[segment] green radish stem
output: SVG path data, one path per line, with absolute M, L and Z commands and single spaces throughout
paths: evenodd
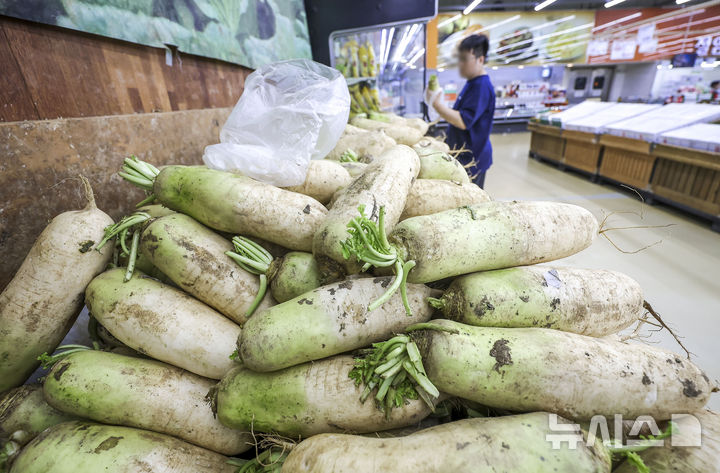
M 357 385 L 364 384 L 365 388 L 359 399 L 364 403 L 376 388 L 375 399 L 378 405 L 388 417 L 392 408 L 401 406 L 408 399 L 416 399 L 421 398 L 434 411 L 433 398 L 437 398 L 440 393 L 427 377 L 417 345 L 407 335 L 399 335 L 385 342 L 374 343 L 372 349 L 363 351 L 363 355 L 355 358 L 355 367 L 349 372 L 349 377 L 355 380 Z
M 354 257 L 364 264 L 361 270 L 366 271 L 372 267 L 392 267 L 396 277 L 385 293 L 381 297 L 369 304 L 368 310 L 375 310 L 390 299 L 395 292 L 400 288 L 402 301 L 407 315 L 413 315 L 407 297 L 407 276 L 409 272 L 415 265 L 414 261 L 404 262 L 395 249 L 388 241 L 384 223 L 385 213 L 385 206 L 380 206 L 377 223 L 373 221 L 364 214 L 365 206 L 361 204 L 358 208 L 360 216 L 352 219 L 347 225 L 350 236 L 345 241 L 341 242 L 343 256 L 346 260 Z
M 607 449 L 613 456 L 622 456 L 637 469 L 638 473 L 651 473 L 650 469 L 644 462 L 638 453 L 656 445 L 657 447 L 657 442 L 669 437 L 677 430 L 674 422 L 670 421 L 666 430 L 661 432 L 657 435 L 641 436 L 644 442 L 639 442 L 633 445 L 622 445 L 622 440 L 616 440 L 605 445 Z
M 358 156 L 352 149 L 348 148 L 345 152 L 342 153 L 339 159 L 340 162 L 358 162 Z
M 232 241 L 235 251 L 228 251 L 224 253 L 234 260 L 240 267 L 249 272 L 259 276 L 260 286 L 257 294 L 253 302 L 246 312 L 246 317 L 250 317 L 257 308 L 263 299 L 267 290 L 268 282 L 267 274 L 274 257 L 260 245 L 249 239 L 241 236 L 235 236 Z
M 95 249 L 99 251 L 108 241 L 117 236 L 121 251 L 113 256 L 114 266 L 117 266 L 117 256 L 128 256 L 126 273 L 124 279 L 125 282 L 129 281 L 133 275 L 141 231 L 139 227 L 152 218 L 147 212 L 136 212 L 121 219 L 120 221 L 105 228 L 105 233 L 102 240 L 98 244 Z M 128 238 L 130 238 L 130 245 L 128 248 Z
M 73 353 L 88 350 L 100 350 L 99 342 L 93 341 L 93 347 L 89 347 L 84 345 L 72 344 L 64 345 L 58 347 L 56 352 L 52 355 L 51 355 L 46 352 L 37 357 L 38 361 L 40 361 L 42 369 L 48 369 L 55 365 L 59 361 Z
M 149 163 L 140 160 L 134 155 L 129 158 L 125 158 L 122 170 L 118 173 L 122 178 L 146 191 L 148 195 L 145 199 L 135 206 L 138 207 L 151 203 L 155 200 L 155 196 L 152 192 L 155 178 L 160 172 L 156 167 Z

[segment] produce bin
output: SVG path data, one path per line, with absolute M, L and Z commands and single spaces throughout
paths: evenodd
M 559 162 L 562 160 L 565 141 L 562 137 L 562 129 L 558 127 L 536 124 L 538 123 L 530 123 L 527 129 L 531 132 L 530 155 L 547 160 Z
M 671 203 L 676 203 L 712 217 L 715 221 L 715 227 L 720 221 L 720 153 L 659 144 L 654 147 L 652 154 L 658 161 L 650 184 L 650 190 L 657 196 Z
M 640 190 L 649 190 L 650 179 L 656 158 L 651 152 L 651 143 L 646 141 L 605 134 L 600 137 L 599 144 L 604 147 L 603 155 L 598 172 L 600 176 L 620 183 L 628 185 Z
M 563 156 L 563 164 L 568 167 L 584 171 L 593 175 L 597 174 L 600 159 L 602 152 L 602 147 L 598 135 L 590 133 L 572 130 L 563 130 L 562 137 L 565 142 Z

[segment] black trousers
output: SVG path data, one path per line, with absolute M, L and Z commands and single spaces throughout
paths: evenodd
M 476 174 L 476 175 L 473 180 L 473 182 L 481 188 L 484 188 L 484 186 L 486 171 L 481 171 Z

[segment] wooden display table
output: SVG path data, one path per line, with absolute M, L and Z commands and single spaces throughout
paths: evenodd
M 565 141 L 562 137 L 562 128 L 530 122 L 527 129 L 531 132 L 530 155 L 534 157 L 559 163 L 562 161 Z
M 573 130 L 564 130 L 562 136 L 565 141 L 563 156 L 563 165 L 589 173 L 594 177 L 597 173 L 602 151 L 602 145 L 600 144 L 599 135 L 591 133 Z
M 720 153 L 658 144 L 652 151 L 652 155 L 656 158 L 657 162 L 650 185 L 650 189 L 656 197 L 671 204 L 676 204 L 713 219 L 713 229 L 720 230 Z
M 604 147 L 603 155 L 598 172 L 600 176 L 644 191 L 649 190 L 650 179 L 656 158 L 651 152 L 651 143 L 646 141 L 627 138 L 605 134 L 600 137 L 599 144 Z

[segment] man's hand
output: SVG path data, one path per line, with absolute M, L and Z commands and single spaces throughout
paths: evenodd
M 442 87 L 435 90 L 431 90 L 428 88 L 426 88 L 424 94 L 424 99 L 425 103 L 429 106 L 435 107 L 435 104 L 439 98 L 442 94 Z

